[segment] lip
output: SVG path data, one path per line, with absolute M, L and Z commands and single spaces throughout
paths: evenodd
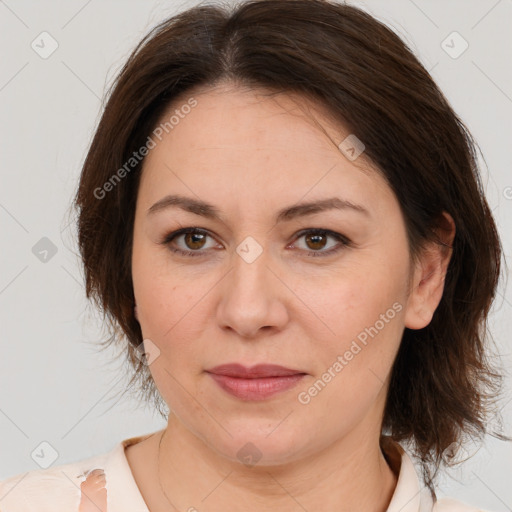
M 265 364 L 261 364 L 248 368 L 239 364 L 225 364 L 213 368 L 207 371 L 214 381 L 226 392 L 242 400 L 252 401 L 264 400 L 274 395 L 290 389 L 296 385 L 306 374 L 298 370 L 292 369 L 277 365 Z
M 292 375 L 303 374 L 301 370 L 287 368 L 279 365 L 267 364 L 260 364 L 249 367 L 236 363 L 232 363 L 228 364 L 220 365 L 206 371 L 213 374 L 246 379 L 252 379 L 270 377 L 283 377 Z

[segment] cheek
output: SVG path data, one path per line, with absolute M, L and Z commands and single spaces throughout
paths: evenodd
M 357 334 L 380 320 L 381 316 L 391 309 L 388 316 L 395 320 L 399 315 L 397 310 L 402 309 L 405 296 L 405 278 L 398 273 L 388 269 L 376 270 L 375 266 L 370 265 L 355 271 L 347 271 L 340 275 L 325 276 L 321 279 L 314 280 L 315 287 L 306 287 L 304 283 L 298 283 L 296 290 L 297 296 L 303 298 L 303 302 L 307 304 L 315 315 L 311 314 L 309 318 L 316 319 L 317 327 L 330 336 L 333 340 L 338 339 L 346 340 L 357 336 Z M 400 304 L 393 309 L 395 303 Z
M 185 390 L 190 390 L 196 397 L 195 380 L 204 367 L 204 357 L 203 343 L 207 344 L 205 333 L 205 319 L 212 318 L 208 310 L 208 302 L 205 296 L 207 285 L 203 286 L 205 279 L 184 279 L 171 272 L 167 274 L 156 266 L 150 268 L 145 266 L 139 273 L 134 267 L 134 287 L 137 300 L 139 319 L 144 339 L 150 339 L 158 349 L 158 354 L 149 367 L 157 389 L 169 406 L 182 417 L 189 415 L 193 417 L 202 418 L 204 411 L 197 400 L 190 400 L 190 396 Z
M 212 318 L 205 309 L 208 303 L 205 291 L 212 287 L 204 280 L 188 282 L 184 283 L 175 276 L 171 278 L 168 276 L 155 279 L 148 275 L 147 281 L 140 283 L 136 290 L 139 318 L 144 337 L 154 338 L 157 344 L 162 345 L 162 350 L 167 346 L 190 345 L 190 339 L 199 340 L 198 335 L 201 331 L 205 318 Z M 215 281 L 211 281 L 213 286 Z
M 188 273 L 188 277 L 184 277 L 185 267 L 170 263 L 171 259 L 164 247 L 157 246 L 148 240 L 135 236 L 132 258 L 132 276 L 134 292 L 137 303 L 139 321 L 145 337 L 154 337 L 160 340 L 173 334 L 179 324 L 187 321 L 187 311 L 191 310 L 193 304 L 200 301 L 200 290 L 201 276 L 195 278 Z
M 148 338 L 159 348 L 160 356 L 151 364 L 150 369 L 159 390 L 162 384 L 172 389 L 174 396 L 180 387 L 169 375 L 176 377 L 180 383 L 194 378 L 194 373 L 200 373 L 205 363 L 205 347 L 211 346 L 206 332 L 213 319 L 211 297 L 216 293 L 214 289 L 219 280 L 217 273 L 212 271 L 193 271 L 185 265 L 170 264 L 170 259 L 161 251 L 155 256 L 155 250 L 146 250 L 147 256 L 140 248 L 135 250 L 132 262 L 132 273 L 134 289 L 137 305 L 139 321 L 144 339 Z
M 315 373 L 299 391 L 298 400 L 311 417 L 320 418 L 327 414 L 325 428 L 330 429 L 333 437 L 350 428 L 364 417 L 382 394 L 400 343 L 403 330 L 403 286 L 399 275 L 386 272 L 379 273 L 368 268 L 365 272 L 348 274 L 343 279 L 333 280 L 323 293 L 315 293 L 316 308 L 322 321 L 315 320 L 307 328 L 315 343 L 309 349 L 315 362 Z M 317 325 L 323 325 L 322 337 L 313 338 Z
M 395 358 L 403 331 L 406 279 L 400 269 L 399 260 L 394 260 L 398 263 L 390 267 L 374 263 L 365 266 L 361 260 L 357 270 L 343 272 L 343 276 L 332 276 L 314 291 L 309 290 L 307 296 L 305 287 L 297 294 L 314 302 L 312 308 L 317 315 L 307 315 L 310 320 L 307 329 L 315 343 L 310 349 L 319 363 L 317 367 L 318 376 L 327 372 L 338 377 L 331 380 L 337 382 L 330 389 L 351 389 L 353 395 L 373 394 L 379 390 L 385 380 Z M 329 375 L 325 375 L 325 379 L 329 381 Z M 323 333 L 315 337 L 315 333 Z

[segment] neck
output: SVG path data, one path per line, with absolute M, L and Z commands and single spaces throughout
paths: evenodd
M 379 437 L 359 428 L 323 451 L 288 464 L 267 466 L 256 465 L 251 467 L 230 460 L 216 453 L 187 429 L 172 413 L 159 441 L 159 454 L 160 466 L 158 474 L 162 492 L 168 508 L 169 502 L 179 510 L 201 510 L 206 506 L 210 512 L 236 510 L 234 503 L 245 512 L 259 512 L 272 509 L 288 512 L 296 511 L 301 508 L 312 512 L 316 510 L 385 512 L 395 489 L 397 477 L 384 458 L 379 445 Z

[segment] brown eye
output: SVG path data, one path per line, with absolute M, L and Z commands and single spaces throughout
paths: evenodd
M 191 249 L 196 250 L 203 248 L 205 241 L 206 237 L 203 233 L 193 232 L 188 233 L 184 234 L 184 242 L 187 248 Z
M 315 228 L 302 231 L 298 235 L 297 240 L 303 239 L 304 241 L 305 248 L 301 248 L 299 243 L 299 249 L 305 250 L 308 255 L 313 257 L 322 256 L 329 256 L 339 251 L 345 247 L 351 246 L 351 241 L 343 235 L 329 230 Z M 329 239 L 339 242 L 329 244 Z
M 296 240 L 304 239 L 305 247 L 299 247 L 299 253 L 305 251 L 308 256 L 329 256 L 339 251 L 343 248 L 352 246 L 350 240 L 343 235 L 329 230 L 315 228 L 313 229 L 304 230 L 297 236 Z M 198 228 L 184 228 L 167 235 L 160 243 L 167 246 L 171 251 L 184 256 L 204 256 L 208 253 L 207 249 L 217 248 L 214 246 L 207 247 L 207 238 L 212 238 L 208 232 Z M 329 245 L 329 239 L 333 240 L 338 243 L 333 243 Z
M 207 252 L 207 239 L 212 238 L 207 232 L 197 228 L 184 228 L 171 233 L 165 237 L 161 243 L 169 248 L 173 252 L 186 256 L 204 256 Z
M 312 234 L 310 235 L 306 235 L 305 238 L 306 242 L 308 245 L 308 247 L 314 250 L 320 250 L 324 248 L 327 242 L 327 238 L 325 235 L 321 234 Z

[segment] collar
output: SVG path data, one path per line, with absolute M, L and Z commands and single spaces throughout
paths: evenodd
M 384 436 L 382 439 L 382 445 L 387 459 L 394 472 L 398 474 L 398 478 L 394 493 L 386 512 L 430 512 L 433 510 L 435 497 L 432 497 L 429 489 L 420 481 L 412 460 L 401 445 L 391 440 L 391 438 Z
M 400 445 L 389 438 L 383 437 L 383 445 L 388 461 L 398 477 L 396 488 L 386 512 L 432 512 L 434 505 L 434 500 L 428 488 L 420 482 L 414 465 L 410 457 Z M 112 512 L 150 512 L 138 488 L 125 455 L 125 448 L 141 441 L 155 434 L 154 432 L 129 438 L 119 442 L 116 446 L 108 455 L 105 461 L 105 470 L 109 488 L 108 492 L 109 512 L 112 505 Z
M 112 512 L 150 512 L 139 490 L 126 457 L 125 448 L 131 445 L 140 442 L 154 434 L 150 433 L 129 438 L 118 443 L 112 451 L 108 453 L 104 465 L 107 482 L 107 511 Z

